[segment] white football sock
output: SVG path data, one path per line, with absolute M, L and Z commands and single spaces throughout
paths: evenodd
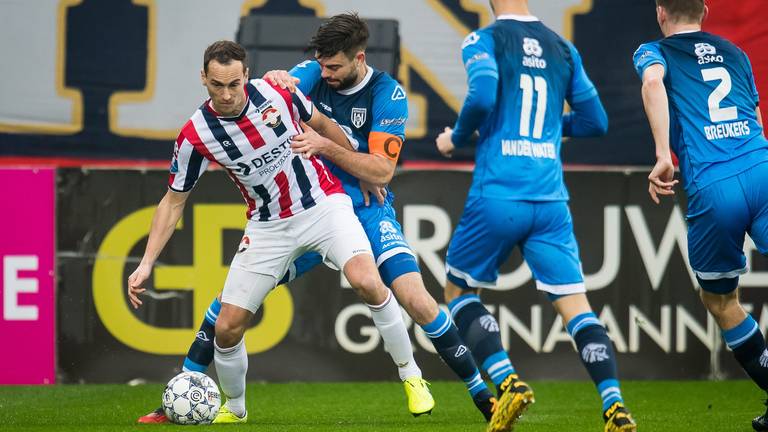
M 413 354 L 413 350 L 410 339 L 403 321 L 402 314 L 399 304 L 392 294 L 388 289 L 388 295 L 385 301 L 379 305 L 367 305 L 370 309 L 373 321 L 384 341 L 385 348 L 389 353 L 398 368 L 398 372 L 401 380 L 413 377 L 422 377 L 421 371 L 415 361 Z
M 239 343 L 232 347 L 228 348 L 220 348 L 214 339 L 215 352 L 214 357 L 215 366 L 222 392 L 227 398 L 226 404 L 229 409 L 240 418 L 246 414 L 245 401 L 246 374 L 248 365 L 247 353 L 243 337 Z

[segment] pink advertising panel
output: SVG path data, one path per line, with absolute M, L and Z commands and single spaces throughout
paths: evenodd
M 55 304 L 54 281 L 55 247 L 55 169 L 4 169 L 0 171 L 0 182 L 3 192 L 0 202 L 0 290 L 0 330 L 6 347 L 12 347 L 11 355 L 0 356 L 0 384 L 50 384 L 55 382 Z

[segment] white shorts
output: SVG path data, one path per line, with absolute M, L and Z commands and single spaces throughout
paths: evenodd
M 353 257 L 359 254 L 373 255 L 369 241 L 354 211 L 351 199 L 346 194 L 332 194 L 310 209 L 285 219 L 270 221 L 249 221 L 246 226 L 244 236 L 229 269 L 237 269 L 270 277 L 254 279 L 260 284 L 272 284 L 267 289 L 272 289 L 274 285 L 286 272 L 289 266 L 296 258 L 309 251 L 314 251 L 320 254 L 328 265 L 338 269 L 343 269 L 345 264 Z M 222 302 L 236 305 L 255 312 L 261 304 L 259 293 L 266 287 L 252 287 L 256 298 L 250 300 L 248 290 L 236 289 L 243 284 L 228 276 L 222 295 Z

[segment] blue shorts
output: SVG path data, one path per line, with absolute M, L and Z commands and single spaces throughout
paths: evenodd
M 360 206 L 355 208 L 355 212 L 363 227 L 370 242 L 376 263 L 383 281 L 388 287 L 398 277 L 407 273 L 420 271 L 415 255 L 405 240 L 401 226 L 397 220 L 395 212 L 390 202 L 384 205 L 372 204 L 368 207 Z M 289 272 L 279 283 L 283 283 L 294 279 L 309 271 L 317 265 L 322 263 L 322 257 L 317 252 L 308 252 L 296 259 L 289 268 Z
M 735 278 L 747 271 L 743 248 L 745 233 L 749 233 L 761 254 L 768 255 L 768 163 L 761 163 L 735 176 L 724 179 L 707 186 L 688 198 L 687 220 L 688 224 L 688 250 L 690 264 L 702 284 L 703 289 L 722 294 L 722 290 L 705 282 Z
M 571 215 L 567 203 L 562 201 L 548 202 L 509 201 L 475 197 L 469 197 L 464 208 L 464 212 L 451 240 L 446 257 L 448 278 L 457 285 L 464 288 L 490 288 L 495 286 L 499 268 L 509 257 L 514 247 L 519 246 L 524 257 L 533 274 L 539 290 L 558 295 L 565 295 L 585 292 L 577 242 L 574 235 Z
M 401 226 L 397 220 L 395 211 L 390 202 L 383 205 L 372 204 L 368 207 L 360 206 L 354 209 L 370 241 L 375 260 L 383 281 L 388 287 L 398 277 L 404 274 L 412 272 L 420 272 L 415 255 L 406 241 Z

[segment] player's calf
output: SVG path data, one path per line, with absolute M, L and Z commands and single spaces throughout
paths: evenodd
M 764 391 L 768 391 L 768 354 L 764 337 L 757 323 L 752 316 L 746 313 L 738 301 L 738 291 L 734 288 L 732 292 L 720 294 L 709 290 L 714 290 L 713 283 L 722 283 L 723 279 L 716 281 L 698 279 L 702 286 L 701 298 L 707 308 L 713 315 L 721 328 L 723 338 L 738 362 L 753 381 Z M 734 278 L 733 284 L 735 285 L 738 278 Z

